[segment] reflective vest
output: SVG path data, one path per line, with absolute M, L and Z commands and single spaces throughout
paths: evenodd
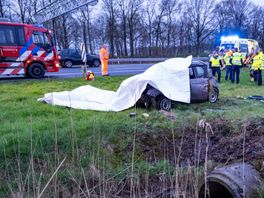
M 263 52 L 261 52 L 259 53 L 261 61 L 261 65 L 260 69 L 263 70 L 264 70 L 264 56 Z
M 232 62 L 233 65 L 242 66 L 241 60 L 242 58 L 242 54 L 238 52 L 234 52 L 236 53 L 233 53 Z
M 252 68 L 253 70 L 257 70 L 261 68 L 262 64 L 262 58 L 261 54 L 256 55 L 253 59 Z
M 100 59 L 103 60 L 108 60 L 109 58 L 109 54 L 107 50 L 108 49 L 102 48 L 100 50 Z
M 210 60 L 212 68 L 213 67 L 220 67 L 220 58 L 219 57 L 215 58 L 213 56 Z
M 232 64 L 230 62 L 231 57 L 232 56 L 228 55 L 228 52 L 224 57 L 225 62 L 226 66 L 231 66 Z

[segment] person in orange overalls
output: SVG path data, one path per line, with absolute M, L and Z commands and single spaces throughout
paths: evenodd
M 100 50 L 100 54 L 101 66 L 101 70 L 102 76 L 106 76 L 110 75 L 108 73 L 108 66 L 109 54 L 107 50 L 108 45 L 107 44 L 103 44 Z

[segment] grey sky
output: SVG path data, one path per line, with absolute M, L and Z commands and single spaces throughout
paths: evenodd
M 249 0 L 255 3 L 257 5 L 259 5 L 264 6 L 264 1 L 262 0 Z

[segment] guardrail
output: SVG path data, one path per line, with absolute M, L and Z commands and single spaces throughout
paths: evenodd
M 169 58 L 114 58 L 109 60 L 109 64 L 134 64 L 151 63 L 155 63 L 164 61 Z M 210 59 L 207 57 L 194 57 L 193 59 L 196 60 L 207 61 Z

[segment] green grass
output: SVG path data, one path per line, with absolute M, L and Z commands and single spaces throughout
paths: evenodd
M 235 132 L 236 128 L 244 121 L 260 117 L 264 117 L 264 102 L 242 99 L 251 95 L 264 95 L 264 88 L 260 87 L 249 81 L 248 70 L 244 69 L 241 76 L 241 82 L 239 85 L 230 83 L 223 80 L 220 85 L 220 96 L 219 101 L 215 104 L 211 104 L 207 102 L 195 104 L 176 104 L 172 111 L 176 114 L 177 120 L 173 123 L 161 113 L 152 109 L 131 108 L 121 112 L 103 112 L 84 110 L 78 110 L 44 104 L 36 100 L 48 92 L 70 90 L 82 85 L 90 85 L 104 89 L 111 90 L 117 90 L 121 82 L 129 76 L 104 78 L 98 77 L 92 82 L 85 81 L 81 78 L 71 79 L 20 80 L 7 81 L 5 80 L 0 82 L 0 155 L 1 159 L 0 164 L 0 175 L 4 176 L 0 180 L 0 192 L 7 193 L 8 187 L 1 182 L 14 181 L 19 175 L 17 170 L 22 169 L 25 180 L 30 164 L 31 156 L 35 162 L 35 166 L 38 166 L 39 161 L 44 160 L 48 170 L 53 170 L 64 157 L 68 158 L 63 170 L 58 177 L 63 180 L 69 176 L 66 171 L 68 169 L 72 170 L 77 176 L 80 172 L 80 168 L 86 168 L 91 164 L 95 164 L 99 167 L 105 167 L 107 174 L 114 174 L 128 165 L 131 161 L 131 145 L 133 138 L 133 131 L 155 133 L 172 130 L 183 125 L 195 125 L 198 119 L 204 118 L 210 121 L 220 117 L 229 120 Z M 134 167 L 139 171 L 146 168 L 146 162 L 141 160 L 141 152 L 136 145 L 135 159 L 139 163 Z M 151 174 L 156 171 L 162 169 L 163 162 L 149 166 Z M 118 150 L 127 150 L 127 155 L 118 151 L 113 155 L 113 149 Z M 137 116 L 133 118 L 128 117 L 130 112 L 137 112 Z M 146 119 L 141 115 L 145 112 L 149 113 L 150 117 Z M 36 172 L 40 172 L 42 168 L 37 168 Z

